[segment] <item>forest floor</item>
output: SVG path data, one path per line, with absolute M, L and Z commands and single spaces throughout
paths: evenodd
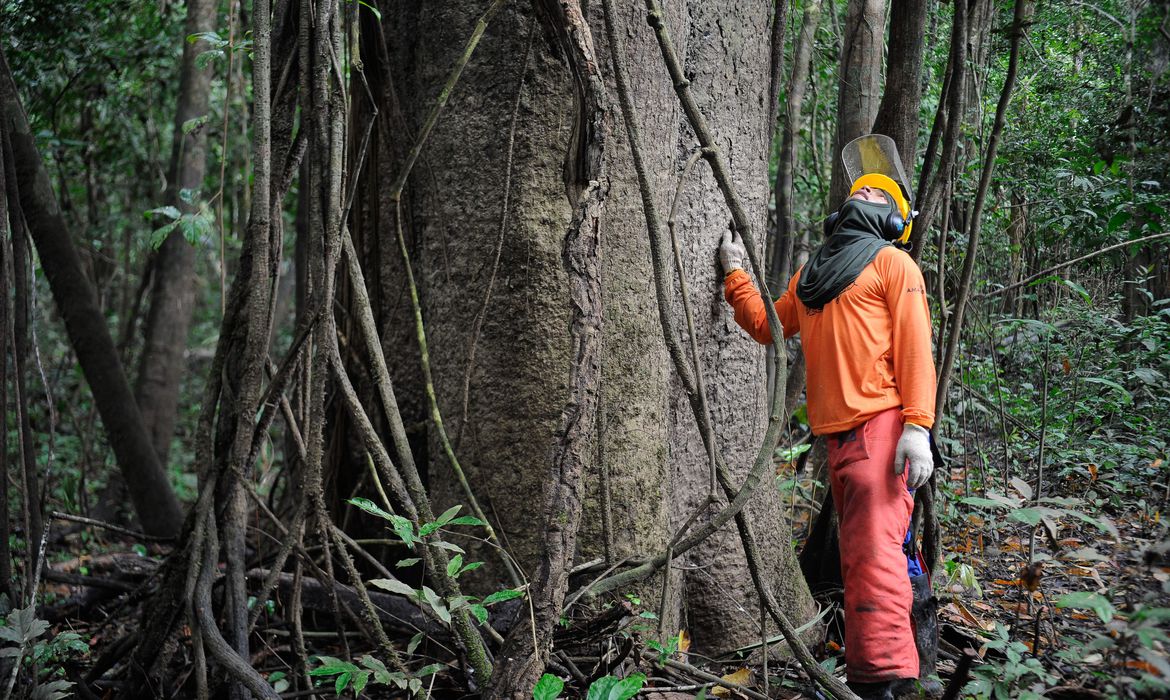
M 939 674 L 942 684 L 963 683 L 965 696 L 1079 698 L 1166 697 L 1170 675 L 1166 624 L 1170 619 L 1170 569 L 1159 508 L 1146 502 L 1165 504 L 1165 494 L 1149 493 L 1139 507 L 1113 509 L 1110 519 L 1077 511 L 1096 475 L 1088 474 L 1051 484 L 1053 495 L 1037 500 L 1026 483 L 1014 479 L 1003 492 L 963 497 L 970 476 L 958 465 L 950 473 L 951 499 L 943 510 L 943 566 L 933 579 L 940 606 L 941 636 Z M 117 661 L 105 653 L 124 635 L 132 634 L 143 604 L 135 590 L 153 574 L 167 549 L 64 521 L 45 574 L 38 616 L 52 625 L 43 635 L 39 661 L 49 673 L 77 682 Z M 623 601 L 596 617 L 573 620 L 558 638 L 570 649 L 588 636 L 597 649 L 613 650 L 593 657 L 558 656 L 554 670 L 571 666 L 563 696 L 586 696 L 586 686 L 570 676 L 647 677 L 637 695 L 655 698 L 726 697 L 819 698 L 782 643 L 774 644 L 767 668 L 758 649 L 722 659 L 708 659 L 689 652 L 687 634 L 664 646 L 651 640 L 647 616 L 636 601 Z M 330 615 L 319 611 L 305 617 L 306 641 L 320 696 L 336 696 L 342 674 L 328 666 L 347 657 L 360 663 L 374 648 L 350 632 L 341 644 Z M 253 663 L 285 697 L 305 697 L 290 684 L 290 634 L 280 615 L 280 594 L 257 629 Z M 430 665 L 423 691 L 436 697 L 466 697 L 462 675 L 441 642 L 399 632 L 396 639 L 412 666 Z M 814 648 L 823 665 L 843 677 L 842 651 L 831 641 Z M 396 692 L 370 684 L 359 697 L 397 697 Z M 181 650 L 174 659 L 179 687 L 190 669 Z M 956 680 L 956 665 L 964 653 L 973 656 L 973 667 Z M 79 697 L 118 697 L 119 683 L 112 682 L 101 696 L 83 691 Z M 797 508 L 796 532 L 806 527 L 809 509 Z M 340 696 L 355 698 L 352 674 Z M 744 690 L 729 690 L 712 682 L 716 677 Z

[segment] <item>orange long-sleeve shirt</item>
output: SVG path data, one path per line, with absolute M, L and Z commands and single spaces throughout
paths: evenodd
M 847 289 L 821 310 L 807 308 L 795 294 L 801 270 L 794 275 L 785 293 L 774 304 L 787 338 L 800 332 L 807 372 L 808 416 L 813 433 L 819 435 L 849 430 L 888 408 L 902 406 L 902 420 L 930 428 L 934 419 L 936 377 L 931 351 L 931 323 L 922 273 L 907 252 L 885 246 Z M 759 343 L 771 343 L 764 302 L 746 272 L 737 269 L 725 277 L 725 297 L 735 310 L 735 321 Z

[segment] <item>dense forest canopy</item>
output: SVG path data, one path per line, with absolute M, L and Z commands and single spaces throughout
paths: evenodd
M 840 148 L 869 132 L 891 136 L 911 181 L 911 254 L 926 282 L 937 372 L 934 477 L 916 492 L 912 542 L 919 542 L 940 627 L 935 679 L 961 697 L 1165 697 L 1170 691 L 1170 547 L 1163 516 L 1170 498 L 1170 10 L 1167 0 L 927 0 L 388 2 L 11 0 L 0 7 L 0 413 L 0 681 L 5 697 L 634 697 L 855 697 L 842 680 L 841 574 L 825 440 L 811 434 L 802 347 L 772 319 L 770 346 L 751 340 L 725 300 L 719 243 L 730 227 L 747 245 L 744 266 L 764 294 L 779 297 L 825 239 L 825 220 L 850 193 Z

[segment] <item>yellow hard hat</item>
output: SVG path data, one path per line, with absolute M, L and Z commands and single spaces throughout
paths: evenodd
M 903 244 L 909 241 L 912 225 L 910 204 L 905 197 L 900 186 L 889 176 L 879 173 L 868 173 L 858 178 L 853 182 L 849 194 L 851 196 L 863 187 L 869 187 L 881 190 L 891 197 L 899 212 L 903 223 L 900 236 L 897 240 Z

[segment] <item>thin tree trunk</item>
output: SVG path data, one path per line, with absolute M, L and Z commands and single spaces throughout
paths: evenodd
M 880 74 L 882 65 L 886 8 L 886 0 L 849 0 L 839 64 L 837 123 L 832 155 L 832 176 L 830 188 L 829 207 L 834 209 L 840 205 L 846 196 L 850 186 L 839 157 L 843 146 L 855 138 L 870 133 L 878 108 L 880 96 Z
M 8 476 L 8 426 L 16 421 L 9 420 L 9 364 L 7 359 L 13 337 L 11 322 L 13 312 L 9 290 L 14 288 L 11 236 L 13 228 L 9 226 L 10 211 L 7 183 L 10 164 L 9 153 L 0 134 L 0 291 L 4 292 L 0 300 L 0 427 L 0 486 L 0 594 L 6 594 L 15 608 L 22 605 L 20 598 L 14 595 L 11 546 L 9 538 L 11 531 L 9 515 Z
M 1016 0 L 1011 30 L 1010 57 L 1004 83 L 997 106 L 995 118 L 984 159 L 983 168 L 973 207 L 968 217 L 969 227 L 967 248 L 957 294 L 943 361 L 940 367 L 936 397 L 936 423 L 943 414 L 950 380 L 962 333 L 966 303 L 970 295 L 981 230 L 981 215 L 993 172 L 998 145 L 1006 119 L 1006 113 L 1011 99 L 1018 70 L 1020 42 L 1032 13 L 1033 6 L 1031 0 Z
M 179 393 L 184 372 L 187 337 L 195 303 L 195 247 L 185 239 L 181 231 L 175 229 L 163 243 L 153 263 L 153 282 L 135 393 L 138 406 L 160 462 L 166 464 L 176 422 Z M 193 42 L 183 40 L 183 53 L 166 202 L 186 214 L 197 213 L 199 206 L 198 198 L 188 203 L 181 194 L 185 190 L 198 193 L 202 187 L 206 163 L 207 129 L 202 126 L 184 128 L 189 121 L 208 115 L 211 71 L 196 67 L 195 58 L 206 49 L 206 41 Z M 188 0 L 184 37 L 214 30 L 217 3 L 213 0 Z
M 874 133 L 889 135 L 895 141 L 906 175 L 913 180 L 916 160 L 922 83 L 921 78 L 923 64 L 925 20 L 928 14 L 929 0 L 892 0 L 885 88 L 873 128 Z
M 792 260 L 796 229 L 793 204 L 796 151 L 796 137 L 809 76 L 814 35 L 820 20 L 821 0 L 809 0 L 804 7 L 800 31 L 795 42 L 791 76 L 788 87 L 777 174 L 774 194 L 777 208 L 777 240 L 773 248 L 774 254 L 769 267 L 771 274 L 770 285 L 774 283 L 776 289 L 781 289 L 793 272 Z
M 171 536 L 178 532 L 182 521 L 182 511 L 147 433 L 95 294 L 82 270 L 80 259 L 67 230 L 39 156 L 6 60 L 0 52 L 0 127 L 9 133 L 19 190 L 19 198 L 30 233 L 40 255 L 40 261 L 65 324 L 67 333 L 92 392 L 119 466 L 143 529 L 149 534 Z
M 968 28 L 968 3 L 961 0 L 954 0 L 951 40 L 944 90 L 944 98 L 939 103 L 921 172 L 916 203 L 920 212 L 915 221 L 911 237 L 911 254 L 916 262 L 920 260 L 924 249 L 923 242 L 946 189 L 946 179 L 951 172 L 964 115 Z M 942 151 L 937 168 L 933 168 L 935 149 L 940 138 Z

